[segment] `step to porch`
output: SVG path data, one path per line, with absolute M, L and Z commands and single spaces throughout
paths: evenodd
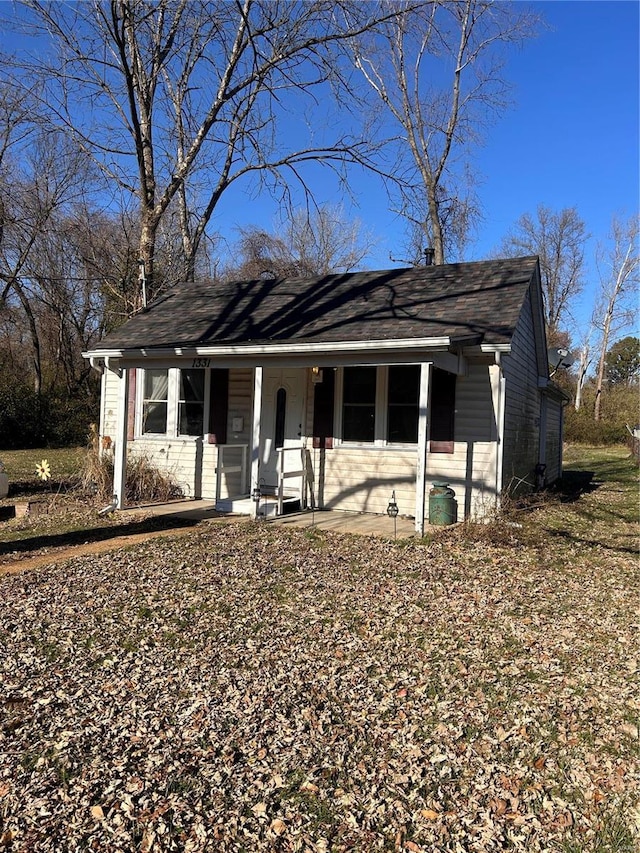
M 253 515 L 255 508 L 255 502 L 249 495 L 231 498 L 221 498 L 216 503 L 216 511 L 246 515 Z M 260 500 L 258 513 L 259 517 L 271 518 L 277 516 L 278 501 L 275 495 L 263 495 Z M 285 495 L 283 499 L 283 515 L 301 511 L 299 495 Z

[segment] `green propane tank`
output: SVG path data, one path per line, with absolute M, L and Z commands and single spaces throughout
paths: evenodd
M 429 493 L 429 523 L 433 525 L 446 525 L 455 523 L 457 518 L 457 503 L 455 500 L 455 493 L 446 482 L 434 482 L 433 487 Z

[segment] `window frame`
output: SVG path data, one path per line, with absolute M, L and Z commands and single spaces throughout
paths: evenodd
M 389 407 L 388 398 L 389 367 L 411 367 L 420 366 L 420 362 L 411 362 L 388 365 L 347 365 L 338 368 L 335 386 L 335 432 L 336 442 L 335 446 L 349 448 L 392 448 L 414 450 L 417 446 L 417 437 L 415 442 L 393 442 L 388 440 Z M 348 440 L 344 438 L 344 374 L 345 368 L 354 368 L 367 367 L 376 369 L 376 394 L 374 408 L 374 441 L 354 440 Z M 418 381 L 418 418 L 419 416 L 419 379 Z
M 142 380 L 139 384 L 141 393 L 139 395 L 139 408 L 138 427 L 135 431 L 136 436 L 146 439 L 155 438 L 162 438 L 167 435 L 169 428 L 170 390 L 171 384 L 170 371 L 166 368 L 166 396 L 162 398 L 158 397 L 147 397 L 147 384 L 152 373 L 161 373 L 165 372 L 165 368 L 147 368 L 142 371 Z M 165 407 L 165 428 L 164 432 L 154 432 L 146 431 L 145 426 L 145 409 L 149 403 L 164 403 Z
M 211 368 L 172 367 L 164 368 L 147 367 L 138 369 L 141 374 L 141 380 L 138 384 L 141 393 L 136 394 L 135 439 L 150 441 L 157 441 L 178 440 L 182 442 L 191 442 L 199 440 L 208 441 L 210 424 Z M 181 402 L 180 387 L 182 370 L 197 370 L 203 372 L 204 390 L 202 432 L 196 436 L 179 432 L 180 426 L 180 406 Z M 144 413 L 147 373 L 154 370 L 167 370 L 167 404 L 166 431 L 162 433 L 149 433 L 143 431 Z

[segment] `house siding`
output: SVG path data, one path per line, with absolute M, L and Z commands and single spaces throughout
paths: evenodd
M 495 507 L 496 489 L 495 465 L 497 427 L 493 389 L 498 369 L 486 359 L 469 363 L 468 375 L 458 378 L 456 385 L 456 415 L 453 453 L 428 453 L 426 475 L 428 492 L 434 481 L 446 480 L 455 491 L 459 518 L 481 516 Z M 385 513 L 393 490 L 401 515 L 415 515 L 416 496 L 417 449 L 407 448 L 352 446 L 343 444 L 326 451 L 310 450 L 312 468 L 322 485 L 316 485 L 325 508 L 362 512 Z M 314 420 L 311 404 L 307 413 L 307 431 Z
M 539 388 L 533 317 L 530 294 L 526 299 L 512 339 L 510 354 L 503 358 L 503 368 L 506 381 L 502 490 L 510 492 L 527 491 L 535 486 L 535 468 L 539 460 L 540 406 L 541 393 Z
M 102 422 L 100 425 L 100 434 L 101 438 L 108 438 L 115 441 L 117 426 L 119 378 L 117 374 L 107 369 L 104 374 L 104 400 L 102 408 Z
M 561 450 L 562 422 L 563 411 L 561 402 L 553 399 L 549 398 L 547 404 L 546 456 L 546 480 L 548 485 L 553 484 L 562 474 L 562 454 Z

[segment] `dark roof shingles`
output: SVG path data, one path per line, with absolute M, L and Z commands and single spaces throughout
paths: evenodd
M 538 259 L 529 257 L 491 261 L 332 275 L 308 279 L 284 279 L 230 283 L 186 283 L 177 286 L 102 341 L 97 349 L 169 348 L 199 345 L 237 345 L 272 342 L 337 342 L 442 337 L 475 337 L 487 343 L 504 343 L 510 340 Z

